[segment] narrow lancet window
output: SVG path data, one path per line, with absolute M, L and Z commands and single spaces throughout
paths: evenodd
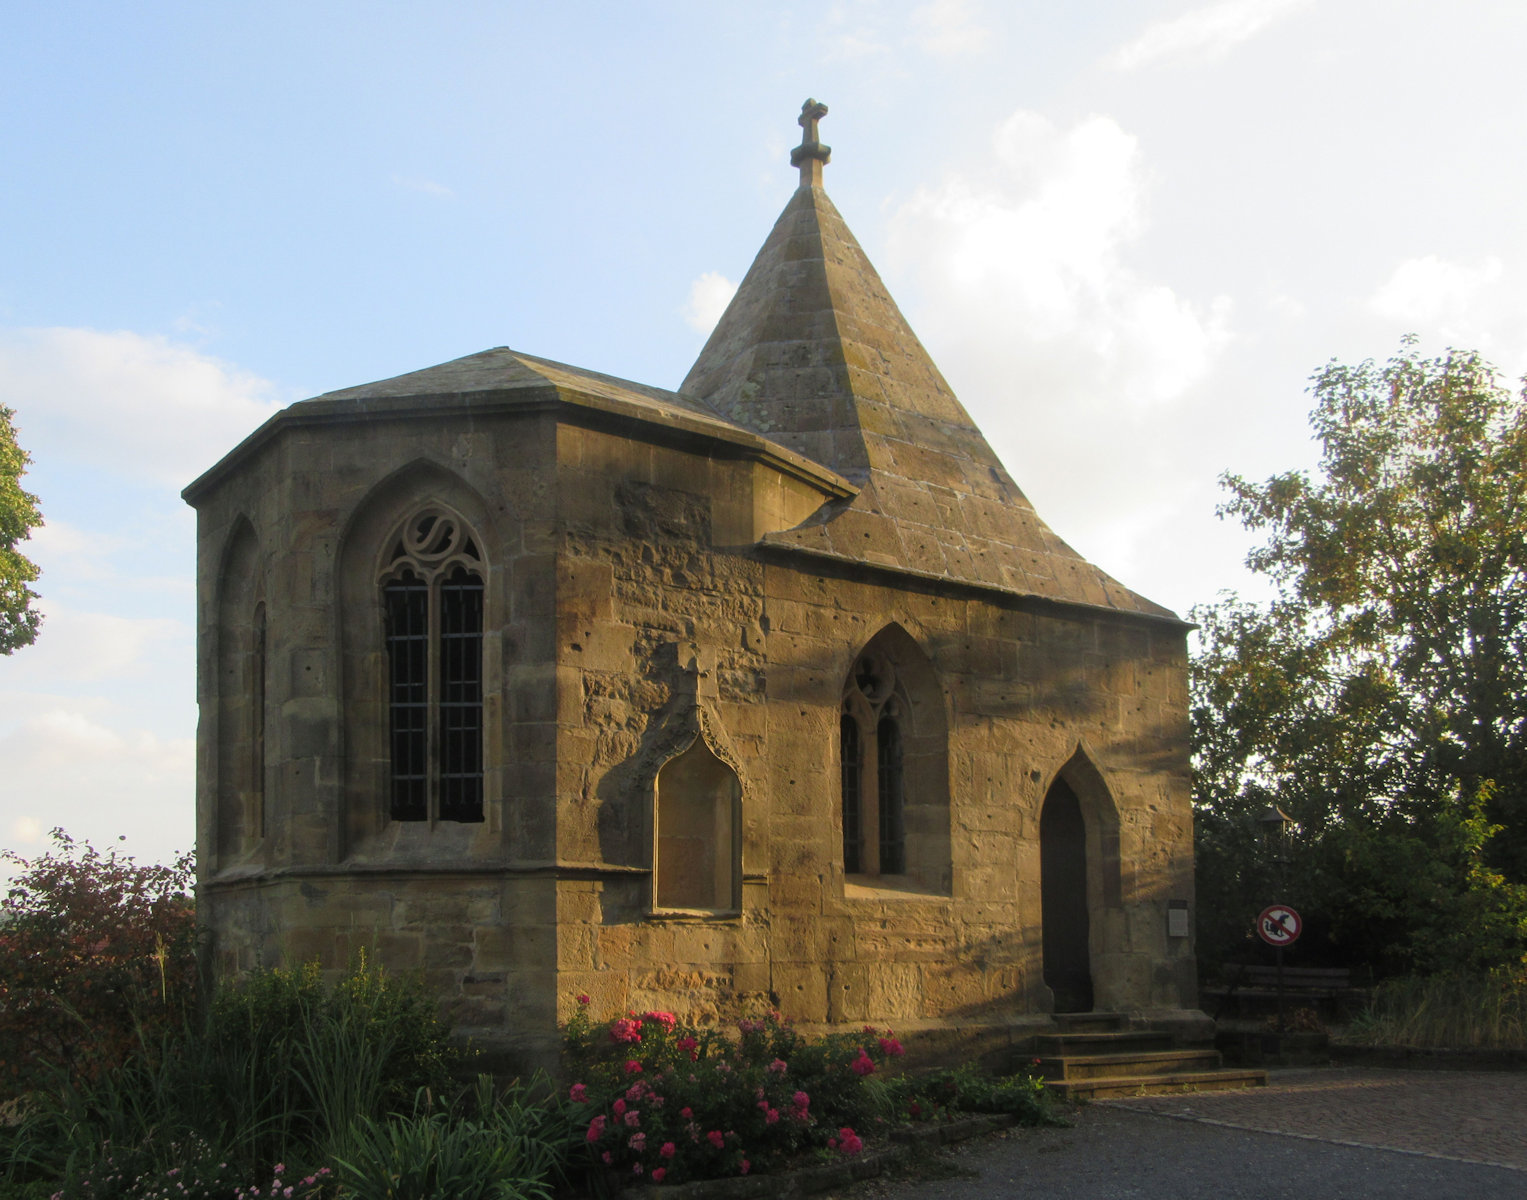
M 905 848 L 902 744 L 899 726 L 894 715 L 882 715 L 876 727 L 878 763 L 879 851 L 881 874 L 902 874 L 905 870 Z
M 858 724 L 852 715 L 844 714 L 841 719 L 840 750 L 844 870 L 848 873 L 858 873 L 861 869 L 859 852 L 861 836 L 861 788 L 860 742 Z

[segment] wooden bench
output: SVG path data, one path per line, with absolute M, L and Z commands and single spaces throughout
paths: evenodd
M 1238 1011 L 1243 1007 L 1264 1011 L 1278 999 L 1278 969 L 1275 965 L 1257 964 L 1226 964 L 1222 971 L 1222 983 L 1201 988 L 1204 997 L 1218 996 L 1220 1000 L 1213 1019 L 1219 1020 L 1233 1003 Z M 1354 996 L 1350 969 L 1294 966 L 1285 965 L 1282 969 L 1284 998 L 1286 1004 L 1334 1008 Z

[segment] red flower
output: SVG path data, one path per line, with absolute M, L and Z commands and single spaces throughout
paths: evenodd
M 615 1115 L 620 1116 L 625 1113 L 627 1106 L 626 1101 L 622 1098 L 617 1098 L 612 1107 Z
M 678 1050 L 688 1052 L 694 1051 L 697 1047 L 698 1043 L 694 1037 L 686 1035 L 677 1040 L 675 1044 Z
M 725 1140 L 723 1134 L 717 1130 L 711 1130 L 706 1136 L 712 1146 L 718 1149 L 722 1148 Z
M 601 1114 L 594 1117 L 588 1127 L 586 1134 L 586 1140 L 591 1143 L 598 1141 L 603 1134 L 607 1118 Z
M 673 1013 L 665 1011 L 654 1011 L 643 1014 L 645 1019 L 651 1020 L 662 1026 L 665 1032 L 672 1031 L 676 1023 L 676 1018 Z
M 688 1105 L 680 1109 L 680 1116 L 687 1120 L 693 1118 L 693 1111 Z
M 845 1155 L 859 1154 L 863 1147 L 862 1140 L 851 1127 L 842 1127 L 839 1132 L 837 1148 Z
M 874 1064 L 864 1049 L 860 1048 L 859 1057 L 850 1064 L 851 1069 L 860 1076 L 866 1076 L 874 1072 L 875 1068 Z
M 650 1173 L 650 1177 L 653 1182 L 660 1184 L 666 1176 L 666 1168 L 660 1166 L 653 1169 Z
M 583 1006 L 590 1004 L 590 997 L 586 994 L 579 994 L 576 998 L 577 1003 Z
M 633 1059 L 627 1061 L 624 1065 L 624 1070 L 629 1074 L 636 1074 L 641 1073 L 643 1069 L 642 1064 L 638 1061 Z
M 659 1151 L 661 1158 L 670 1159 L 676 1155 L 676 1147 L 674 1143 L 670 1141 L 663 1144 Z
M 750 1170 L 750 1160 L 743 1158 L 740 1164 L 740 1173 L 744 1175 L 748 1174 Z
M 569 1098 L 576 1103 L 586 1103 L 588 1099 L 586 1089 L 586 1085 L 581 1083 L 575 1083 L 569 1090 Z
M 879 1039 L 879 1043 L 882 1053 L 889 1057 L 900 1056 L 904 1054 L 904 1049 L 901 1043 L 896 1038 L 888 1036 Z
M 640 1031 L 643 1023 L 639 1020 L 626 1018 L 619 1018 L 611 1023 L 610 1034 L 612 1041 L 623 1043 L 638 1043 L 642 1040 Z

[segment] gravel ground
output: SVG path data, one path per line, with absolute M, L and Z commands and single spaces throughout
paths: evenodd
M 854 1196 L 890 1200 L 1000 1200 L 1005 1197 L 1054 1196 L 1109 1200 L 1243 1200 L 1356 1198 L 1527 1197 L 1527 1073 L 1321 1069 L 1277 1072 L 1269 1089 L 1110 1101 L 1073 1110 L 1071 1128 L 1012 1131 L 973 1141 L 917 1165 L 918 1178 L 873 1181 L 854 1189 Z

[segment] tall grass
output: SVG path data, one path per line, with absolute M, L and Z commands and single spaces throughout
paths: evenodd
M 1517 967 L 1476 974 L 1393 979 L 1378 985 L 1367 1011 L 1354 1021 L 1349 1036 L 1364 1043 L 1422 1048 L 1527 1050 L 1527 968 Z
M 36 1172 L 67 1180 L 69 1195 L 99 1195 L 92 1179 L 143 1177 L 185 1167 L 193 1160 L 228 1164 L 251 1180 L 267 1176 L 276 1161 L 317 1168 L 347 1143 L 356 1125 L 410 1110 L 417 1092 L 451 1090 L 446 1032 L 421 987 L 388 978 L 361 959 L 335 986 L 326 988 L 316 967 L 262 972 L 218 992 L 201 1021 L 156 1045 L 144 1044 L 122 1067 L 88 1080 L 59 1075 L 34 1096 L 9 1148 L 12 1156 Z

